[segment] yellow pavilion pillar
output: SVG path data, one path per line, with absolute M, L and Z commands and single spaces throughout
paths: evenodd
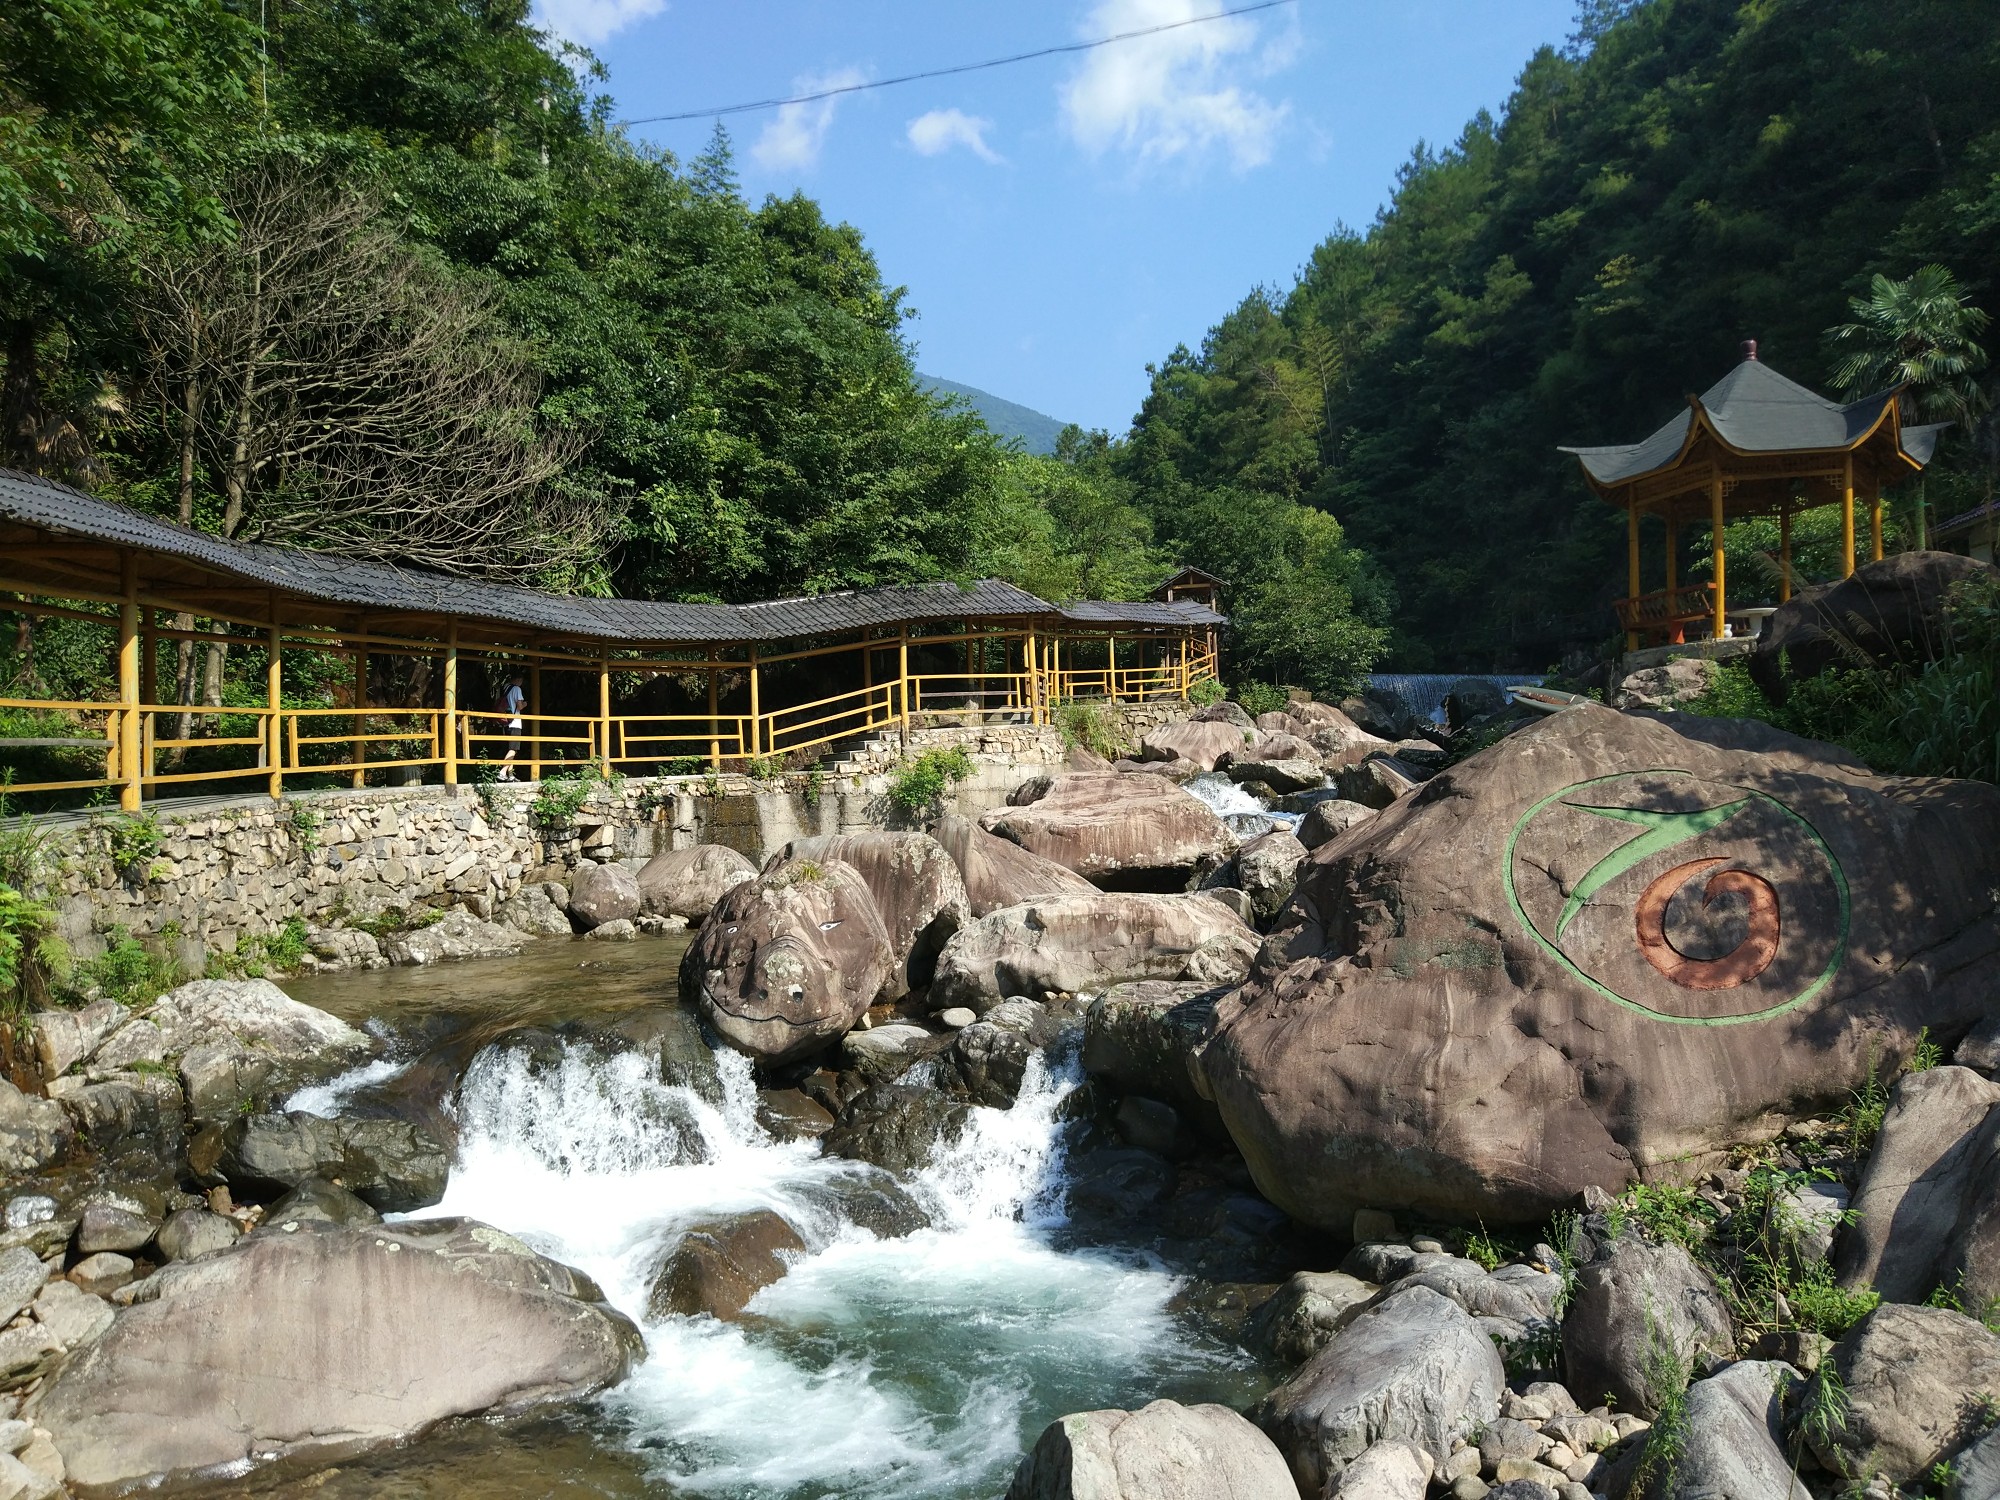
M 1726 561 L 1724 531 L 1724 482 L 1721 474 L 1716 472 L 1711 475 L 1710 492 L 1712 543 L 1712 564 L 1715 590 L 1712 621 L 1712 639 L 1722 639 L 1726 628 Z
M 141 648 L 139 633 L 137 554 L 126 552 L 121 559 L 121 595 L 118 656 L 120 709 L 118 715 L 118 761 L 115 771 L 120 784 L 120 809 L 131 814 L 140 811 L 142 792 L 141 761 Z
M 1780 571 L 1779 596 L 1781 604 L 1789 601 L 1792 595 L 1791 535 L 1792 523 L 1792 514 L 1788 506 L 1783 506 L 1780 513 Z
M 1850 454 L 1844 462 L 1842 501 L 1842 517 L 1843 577 L 1851 576 L 1855 569 L 1856 538 L 1855 534 L 1853 461 Z
M 1870 510 L 1871 532 L 1871 560 L 1879 562 L 1884 559 L 1884 518 L 1883 503 L 1878 486 L 1876 493 L 1873 497 Z
M 448 623 L 444 667 L 442 701 L 442 741 L 440 747 L 445 785 L 455 785 L 458 778 L 459 729 L 458 714 L 458 627 L 456 619 Z

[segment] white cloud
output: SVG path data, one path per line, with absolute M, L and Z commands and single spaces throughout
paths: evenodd
M 536 0 L 535 17 L 538 25 L 561 38 L 588 47 L 597 46 L 631 25 L 659 14 L 667 8 L 668 0 Z
M 989 119 L 969 116 L 956 108 L 931 111 L 911 120 L 907 129 L 908 141 L 920 153 L 927 156 L 939 155 L 957 146 L 963 146 L 988 163 L 999 164 L 1003 159 L 986 143 L 985 133 L 993 127 Z
M 841 100 L 837 97 L 782 106 L 751 147 L 752 159 L 768 170 L 804 170 L 815 166 Z M 821 75 L 809 75 L 795 80 L 794 92 L 802 94 L 852 86 L 867 81 L 864 73 L 852 67 Z
M 1117 148 L 1144 162 L 1156 162 L 1225 149 L 1238 171 L 1267 163 L 1289 108 L 1243 86 L 1242 79 L 1263 77 L 1288 65 L 1296 49 L 1296 24 L 1259 47 L 1259 22 L 1243 16 L 1183 27 L 1095 49 L 1061 91 L 1063 122 L 1074 140 L 1095 156 Z M 1093 36 L 1112 35 L 1214 13 L 1212 0 L 1099 0 L 1081 29 Z

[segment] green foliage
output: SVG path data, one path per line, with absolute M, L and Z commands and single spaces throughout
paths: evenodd
M 445 911 L 442 907 L 418 906 L 385 908 L 367 917 L 351 921 L 348 925 L 355 930 L 366 932 L 380 943 L 400 934 L 420 930 L 435 924 L 443 919 Z
M 545 775 L 528 809 L 531 821 L 546 832 L 559 833 L 572 827 L 579 812 L 598 788 L 610 784 L 598 762 L 591 762 L 576 772 Z
M 659 776 L 693 776 L 702 774 L 708 764 L 702 756 L 685 756 L 670 759 L 661 763 L 656 771 Z
M 776 757 L 754 757 L 744 761 L 744 773 L 755 781 L 772 781 L 778 779 L 783 773 L 783 761 Z
M 1055 458 L 1010 453 L 999 462 L 992 494 L 980 519 L 975 571 L 1004 578 L 1041 597 L 1061 602 L 1077 599 L 1142 599 L 1172 568 L 1154 545 L 1152 523 L 1131 500 L 1131 485 L 1100 463 L 1078 462 L 1081 438 L 1070 428 L 1065 445 Z
M 1210 677 L 1197 680 L 1190 684 L 1187 694 L 1187 700 L 1196 708 L 1207 707 L 1224 700 L 1227 696 L 1227 688 L 1219 679 Z
M 55 913 L 51 908 L 6 884 L 0 884 L 0 1019 L 12 1019 L 29 1009 L 46 994 L 50 977 L 60 977 L 67 967 L 67 951 L 54 933 Z
M 1672 1494 L 1674 1478 L 1685 1454 L 1690 1426 L 1687 1405 L 1687 1385 L 1692 1372 L 1690 1362 L 1679 1353 L 1670 1334 L 1662 1329 L 1648 1306 L 1645 1319 L 1646 1347 L 1641 1359 L 1647 1385 L 1658 1395 L 1658 1404 L 1634 1475 L 1633 1490 L 1638 1493 Z
M 204 977 L 213 978 L 261 978 L 272 972 L 287 973 L 295 972 L 307 954 L 307 926 L 302 918 L 293 916 L 275 933 L 260 935 L 242 934 L 231 953 L 210 955 Z
M 154 953 L 122 928 L 115 928 L 109 933 L 107 951 L 99 957 L 74 965 L 64 986 L 72 1000 L 100 997 L 113 999 L 129 1006 L 145 1004 L 183 982 L 185 976 L 177 960 Z
M 135 873 L 148 871 L 161 851 L 163 837 L 157 815 L 151 812 L 139 815 L 123 817 L 112 824 L 109 831 L 110 856 L 114 869 L 122 876 L 131 877 Z
M 1606 1211 L 1607 1221 L 1614 1234 L 1623 1233 L 1628 1226 L 1635 1227 L 1657 1242 L 1675 1244 L 1694 1252 L 1707 1243 L 1714 1232 L 1716 1210 L 1690 1186 L 1667 1183 L 1653 1184 L 1639 1183 L 1631 1188 Z
M 926 750 L 898 770 L 893 777 L 888 792 L 889 801 L 906 813 L 920 814 L 936 807 L 950 786 L 971 776 L 974 769 L 970 756 L 962 746 Z
M 1489 1272 L 1519 1257 L 1520 1248 L 1488 1234 L 1482 1222 L 1476 1231 L 1465 1233 L 1462 1254 Z
M 1850 399 L 1894 387 L 1905 387 L 1915 415 L 1923 419 L 1963 422 L 1985 404 L 1976 376 L 1988 360 L 1976 339 L 1990 321 L 1947 267 L 1933 262 L 1899 282 L 1877 272 L 1870 280 L 1868 292 L 1848 303 L 1854 321 L 1830 329 L 1826 338 L 1835 358 L 1832 379 Z
M 301 853 L 309 857 L 320 849 L 320 831 L 323 820 L 321 812 L 315 807 L 294 799 L 289 805 L 289 820 L 295 840 Z
M 1111 711 L 1102 704 L 1083 702 L 1064 702 L 1055 705 L 1054 722 L 1066 748 L 1073 749 L 1080 747 L 1106 760 L 1116 760 L 1124 749 L 1117 721 Z
M 1286 708 L 1289 701 L 1283 689 L 1266 683 L 1252 680 L 1239 683 L 1234 693 L 1234 699 L 1253 719 L 1265 713 L 1281 711 Z
M 801 794 L 804 804 L 809 808 L 817 808 L 822 800 L 827 780 L 827 774 L 822 766 L 814 765 L 807 771 Z
M 1944 1059 L 1943 1047 L 1932 1038 L 1927 1027 L 1921 1029 L 1906 1071 L 1912 1073 L 1927 1071 L 1940 1065 Z

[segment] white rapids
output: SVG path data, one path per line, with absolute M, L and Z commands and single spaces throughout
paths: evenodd
M 578 1042 L 538 1071 L 519 1051 L 489 1047 L 473 1061 L 459 1093 L 459 1150 L 446 1198 L 426 1215 L 467 1215 L 496 1225 L 586 1272 L 644 1329 L 650 1357 L 605 1402 L 606 1415 L 670 1494 L 769 1500 L 860 1494 L 921 1500 L 999 1494 L 1019 1456 L 1055 1414 L 1176 1394 L 1197 1400 L 1202 1383 L 1226 1380 L 1233 1358 L 1193 1344 L 1166 1310 L 1176 1279 L 1138 1259 L 1056 1249 L 1065 1158 L 1058 1110 L 1082 1077 L 1074 1061 L 1034 1062 L 1013 1110 L 974 1109 L 970 1128 L 907 1184 L 936 1227 L 881 1241 L 840 1214 L 838 1187 L 873 1170 L 820 1155 L 814 1143 L 774 1141 L 757 1123 L 747 1060 L 721 1053 L 722 1105 L 658 1081 L 656 1060 L 640 1052 L 608 1055 Z M 757 1208 L 778 1211 L 809 1245 L 785 1278 L 758 1294 L 746 1323 L 647 1315 L 649 1279 L 685 1227 L 700 1218 Z

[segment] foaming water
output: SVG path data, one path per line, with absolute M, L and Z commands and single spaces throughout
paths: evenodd
M 303 1087 L 293 1092 L 282 1104 L 286 1111 L 302 1111 L 331 1118 L 339 1115 L 358 1094 L 399 1077 L 407 1070 L 407 1062 L 384 1058 L 373 1060 L 356 1066 L 323 1082 Z
M 1293 828 L 1300 821 L 1297 815 L 1277 811 L 1220 772 L 1208 772 L 1196 776 L 1184 783 L 1186 789 L 1218 814 L 1239 838 L 1249 839 L 1276 828 Z
M 469 1068 L 458 1096 L 459 1153 L 445 1200 L 427 1213 L 479 1217 L 588 1272 L 644 1328 L 650 1357 L 603 1404 L 613 1427 L 665 1492 L 742 1500 L 795 1500 L 848 1494 L 939 1500 L 998 1494 L 1018 1457 L 1046 1422 L 1065 1411 L 1139 1403 L 1163 1394 L 1210 1400 L 1236 1394 L 1240 1362 L 1215 1346 L 1196 1346 L 1166 1310 L 1176 1280 L 1142 1259 L 1055 1250 L 1050 1236 L 1063 1225 L 1063 1102 L 1082 1080 L 1074 1058 L 1034 1059 L 1012 1110 L 972 1109 L 967 1127 L 906 1184 L 934 1226 L 899 1238 L 879 1239 L 841 1213 L 842 1193 L 879 1173 L 820 1153 L 814 1143 L 774 1141 L 757 1123 L 748 1061 L 719 1053 L 720 1099 L 662 1083 L 649 1055 L 568 1043 L 554 1056 L 488 1046 Z M 698 1220 L 759 1208 L 779 1212 L 808 1244 L 788 1274 L 753 1300 L 744 1323 L 648 1314 L 649 1280 L 682 1233 Z

